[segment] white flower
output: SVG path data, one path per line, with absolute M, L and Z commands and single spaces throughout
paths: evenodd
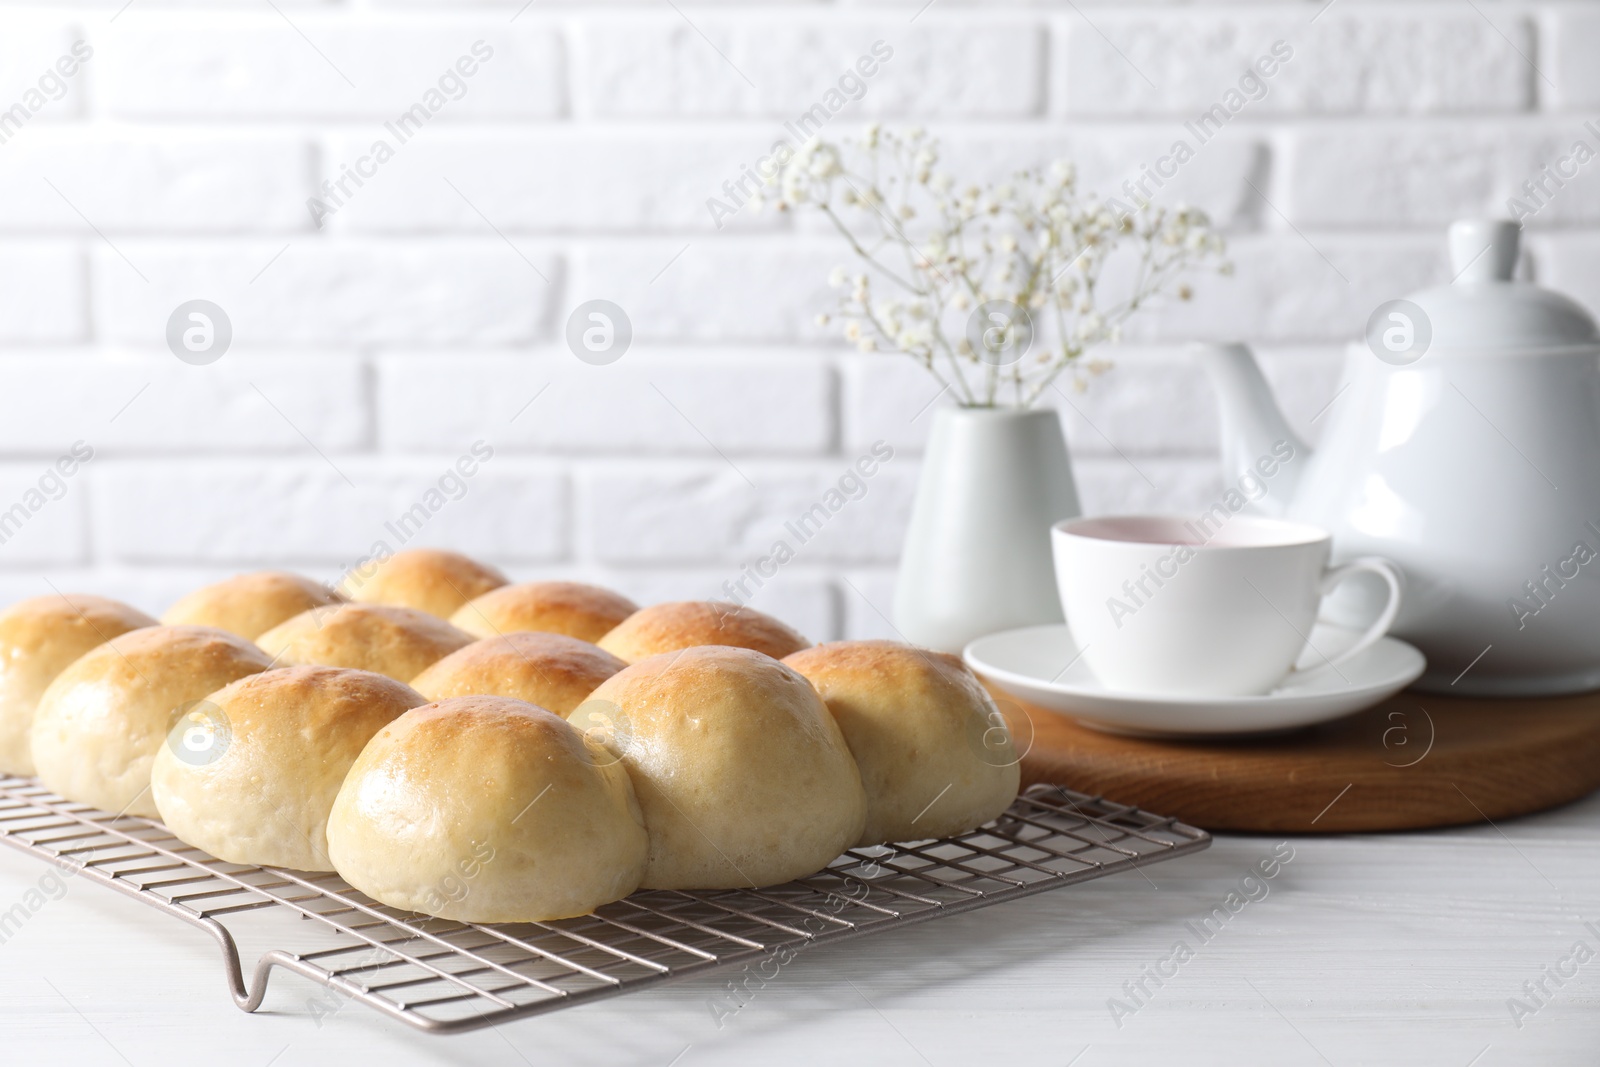
M 874 340 L 867 337 L 862 337 L 857 343 L 858 350 L 865 353 L 875 351 L 876 347 Z
M 826 313 L 818 313 L 815 317 L 815 321 L 818 326 L 826 326 L 831 322 L 831 317 Z
M 842 288 L 848 281 L 848 276 L 847 272 L 843 266 L 836 266 L 830 273 L 828 277 L 828 283 L 831 288 Z
M 834 177 L 842 171 L 838 154 L 834 147 L 823 142 L 813 142 L 813 147 L 808 156 L 806 167 L 811 176 L 817 179 L 824 180 Z
M 859 322 L 851 321 L 846 324 L 843 332 L 845 339 L 853 342 L 860 340 L 863 335 Z

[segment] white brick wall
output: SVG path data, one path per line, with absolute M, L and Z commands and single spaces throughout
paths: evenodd
M 327 578 L 365 554 L 432 489 L 438 505 L 406 542 L 457 545 L 522 575 L 592 576 L 644 599 L 716 595 L 876 439 L 891 442 L 896 456 L 754 601 L 817 637 L 887 634 L 894 565 L 936 389 L 914 367 L 841 349 L 812 319 L 829 299 L 823 276 L 846 254 L 817 221 L 745 210 L 719 231 L 704 204 L 880 39 L 895 50 L 831 130 L 874 119 L 930 127 L 956 172 L 981 179 L 1066 154 L 1091 186 L 1110 188 L 1160 153 L 1279 39 L 1294 50 L 1266 89 L 1185 167 L 1172 193 L 1203 205 L 1229 230 L 1237 276 L 1206 284 L 1193 306 L 1141 321 L 1088 394 L 1056 393 L 1090 510 L 1192 508 L 1214 493 L 1214 421 L 1207 387 L 1181 348 L 1193 336 L 1256 340 L 1292 418 L 1304 428 L 1331 396 L 1340 350 L 1378 302 L 1444 278 L 1442 226 L 1456 216 L 1503 212 L 1505 198 L 1600 116 L 1600 12 L 1574 0 L 1457 4 L 1372 0 L 1167 3 L 1147 0 L 783 0 L 609 1 L 280 0 L 276 3 L 86 0 L 0 5 L 0 112 L 16 101 L 80 39 L 95 53 L 0 151 L 0 512 L 25 496 L 57 456 L 84 440 L 96 454 L 0 548 L 0 600 L 64 588 L 105 591 L 158 611 L 185 589 L 240 568 L 284 564 Z M 1600 306 L 1600 162 L 1594 163 L 1532 222 L 1528 258 L 1539 277 Z M 452 98 L 319 227 L 305 206 L 431 89 Z M 634 322 L 634 347 L 612 366 L 581 364 L 562 343 L 570 310 L 594 297 L 618 302 Z M 197 297 L 222 305 L 234 325 L 233 348 L 210 366 L 179 363 L 163 341 L 171 311 Z M 495 450 L 464 483 L 447 474 L 477 441 Z M 479 40 L 493 55 L 449 76 Z

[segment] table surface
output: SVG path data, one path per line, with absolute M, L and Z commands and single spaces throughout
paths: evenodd
M 708 976 L 455 1038 L 419 1034 L 352 1003 L 320 1019 L 305 1006 L 321 987 L 277 971 L 263 1011 L 249 1016 L 231 1005 L 215 944 L 203 933 L 92 883 L 72 881 L 0 946 L 0 1045 L 6 1063 L 279 1065 L 538 1064 L 637 1064 L 646 1067 L 824 1062 L 923 1065 L 1001 1062 L 1033 1065 L 1182 1064 L 1594 1064 L 1600 1057 L 1600 794 L 1562 809 L 1501 824 L 1427 833 L 1317 837 L 1220 835 L 1210 850 L 1153 867 L 918 926 L 819 948 L 796 958 L 734 1011 L 725 976 Z M 0 913 L 19 902 L 48 869 L 21 853 L 0 847 Z M 1245 881 L 1262 858 L 1294 853 L 1270 880 Z M 1227 917 L 1196 937 L 1198 921 L 1219 906 Z

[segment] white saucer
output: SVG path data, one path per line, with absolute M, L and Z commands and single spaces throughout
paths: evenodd
M 1327 721 L 1368 708 L 1405 688 L 1425 671 L 1425 658 L 1414 646 L 1386 636 L 1348 662 L 1262 696 L 1188 699 L 1114 691 L 1101 684 L 1081 658 L 1065 623 L 1005 631 L 974 640 L 964 650 L 964 660 L 978 674 L 1013 696 L 1108 732 L 1153 736 L 1206 736 L 1281 731 Z M 1300 665 L 1310 667 L 1354 644 L 1359 632 L 1327 624 L 1316 625 Z

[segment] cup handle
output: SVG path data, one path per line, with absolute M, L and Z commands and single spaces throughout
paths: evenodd
M 1387 603 L 1378 617 L 1352 646 L 1330 660 L 1308 668 L 1291 670 L 1280 685 L 1304 679 L 1347 662 L 1368 648 L 1386 634 L 1397 615 L 1401 605 L 1401 579 L 1398 567 L 1389 560 L 1374 555 L 1355 559 L 1325 571 L 1319 585 L 1319 594 L 1325 598 L 1343 579 L 1359 572 L 1367 572 L 1379 575 L 1387 584 L 1389 592 Z

